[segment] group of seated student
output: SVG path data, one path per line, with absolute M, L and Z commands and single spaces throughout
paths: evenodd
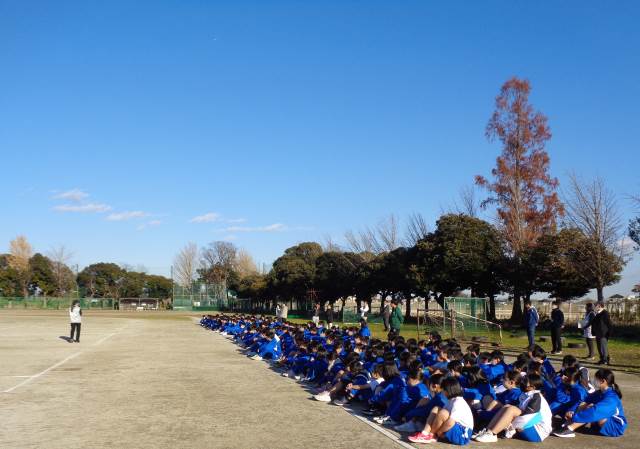
M 552 365 L 543 348 L 535 345 L 507 365 L 502 351 L 483 352 L 477 343 L 463 349 L 455 339 L 444 340 L 437 332 L 432 332 L 426 340 L 407 339 L 391 333 L 386 341 L 372 337 L 366 321 L 362 320 L 359 327 L 324 327 L 323 323 L 296 324 L 266 316 L 241 316 L 209 315 L 202 318 L 201 325 L 235 340 L 252 359 L 269 361 L 282 370 L 282 375 L 310 384 L 316 400 L 342 406 L 361 404 L 365 413 L 378 423 L 409 434 L 408 440 L 415 443 L 442 441 L 464 446 L 471 440 L 486 443 L 496 442 L 500 433 L 506 438 L 518 438 L 532 442 L 541 442 L 551 434 L 561 437 L 574 437 L 577 428 L 588 429 L 589 433 L 612 437 L 622 436 L 628 426 L 621 402 L 622 395 L 611 370 L 599 369 L 591 380 L 587 369 L 572 355 L 565 356 L 559 371 Z

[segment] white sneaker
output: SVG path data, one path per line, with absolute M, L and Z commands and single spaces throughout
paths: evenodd
M 260 355 L 256 354 L 250 357 L 253 360 L 255 360 L 260 361 L 264 359 L 260 356 Z
M 287 377 L 288 379 L 289 375 L 288 372 L 284 372 L 280 374 L 283 376 L 281 377 Z
M 491 432 L 487 430 L 483 433 L 477 436 L 475 440 L 475 441 L 485 443 L 493 443 L 498 441 L 497 435 L 496 435 Z
M 381 416 L 372 417 L 374 421 L 379 424 L 383 424 L 390 419 L 390 417 L 385 415 L 383 415 Z
M 515 428 L 510 424 L 505 430 L 505 435 L 504 433 L 505 438 L 509 439 L 513 438 L 514 435 L 515 437 L 516 432 Z
M 473 433 L 471 438 L 474 440 L 479 436 L 485 433 L 487 433 L 487 429 L 486 428 L 482 428 L 481 430 L 475 433 Z
M 389 419 L 383 423 L 384 426 L 393 428 L 401 424 L 401 422 L 393 420 L 394 419 Z
M 324 392 L 323 392 L 313 396 L 314 399 L 321 402 L 331 402 L 331 401 L 330 393 L 327 391 Z
M 403 432 L 414 433 L 420 431 L 420 430 L 415 422 L 416 421 L 410 420 L 403 424 L 398 425 L 394 427 L 394 431 L 395 430 L 399 432 Z

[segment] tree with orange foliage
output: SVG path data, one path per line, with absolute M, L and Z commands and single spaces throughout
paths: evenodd
M 531 274 L 523 260 L 541 235 L 555 230 L 557 217 L 563 214 L 563 208 L 556 192 L 558 181 L 549 174 L 550 158 L 544 147 L 552 135 L 545 116 L 529 103 L 530 81 L 514 77 L 504 83 L 495 102 L 496 108 L 486 128 L 486 135 L 489 141 L 499 140 L 502 145 L 502 151 L 496 162 L 496 166 L 492 171 L 493 183 L 482 176 L 476 176 L 476 183 L 489 191 L 490 196 L 482 204 L 483 208 L 495 204 L 501 230 L 508 245 L 513 271 L 508 275 L 514 297 L 512 321 L 520 321 L 522 317 L 521 297 L 529 298 L 532 293 Z

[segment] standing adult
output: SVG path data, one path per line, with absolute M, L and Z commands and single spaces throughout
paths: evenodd
M 588 350 L 587 359 L 591 360 L 595 360 L 594 353 L 594 342 L 595 338 L 592 333 L 592 326 L 591 324 L 595 315 L 593 303 L 587 303 L 585 306 L 585 315 L 583 319 L 579 323 L 579 327 L 583 328 L 583 334 Z
M 390 328 L 391 332 L 396 336 L 400 334 L 401 326 L 404 320 L 404 317 L 400 308 L 398 300 L 392 300 L 391 303 L 391 310 L 392 308 L 390 319 Z
M 539 322 L 539 315 L 535 307 L 533 307 L 530 300 L 526 300 L 524 304 L 525 308 L 525 325 L 527 333 L 529 348 L 532 348 L 535 344 L 535 331 L 537 326 Z
M 390 328 L 389 321 L 391 313 L 391 299 L 388 295 L 384 300 L 384 304 L 382 312 L 383 318 L 384 330 L 388 332 Z
M 565 316 L 560 308 L 561 301 L 555 301 L 552 305 L 551 320 L 552 320 L 551 327 L 552 350 L 551 354 L 556 354 L 554 355 L 562 354 L 562 330 L 564 327 Z
M 282 317 L 282 311 L 280 303 L 278 303 L 275 310 L 276 316 L 279 319 L 283 318 Z
M 312 320 L 315 325 L 318 326 L 320 318 L 320 304 L 316 302 L 314 306 Z
M 360 307 L 360 316 L 361 320 L 367 320 L 368 313 L 370 309 L 369 308 L 368 304 L 366 301 L 362 301 Z
M 70 337 L 68 341 L 70 343 L 74 342 L 79 343 L 80 341 L 80 334 L 82 318 L 82 312 L 79 300 L 74 300 L 71 305 L 69 309 L 70 325 L 71 326 Z M 75 339 L 73 338 L 75 334 Z
M 333 304 L 334 303 L 329 302 L 326 307 L 326 318 L 328 325 L 329 330 L 332 327 L 334 319 Z
M 597 301 L 595 308 L 595 316 L 591 322 L 591 332 L 595 337 L 600 359 L 597 364 L 602 364 L 609 365 L 610 361 L 608 350 L 608 342 L 612 325 L 608 311 L 605 308 L 603 301 Z

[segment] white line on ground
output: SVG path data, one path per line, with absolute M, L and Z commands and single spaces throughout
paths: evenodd
M 24 385 L 25 385 L 45 374 L 53 369 L 54 369 L 81 354 L 83 352 L 79 352 L 72 354 L 61 361 L 53 365 L 37 374 L 34 375 L 26 379 L 13 387 L 3 391 L 3 393 L 9 393 Z
M 115 335 L 118 332 L 114 332 L 104 337 L 93 344 L 92 346 L 96 346 L 100 344 L 109 338 Z
M 12 376 L 15 377 L 26 377 L 26 379 L 13 387 L 6 390 L 2 391 L 2 393 L 10 393 L 20 387 L 25 385 L 38 378 L 50 371 L 60 366 L 70 360 L 74 358 L 83 353 L 82 351 L 69 355 L 69 356 L 46 369 L 32 376 Z M 114 332 L 105 336 L 96 342 L 90 346 L 97 346 L 118 333 L 124 329 L 124 327 L 118 329 Z
M 395 435 L 383 428 L 373 423 L 364 417 L 357 415 L 353 413 L 349 413 L 353 416 L 371 427 L 384 435 L 399 445 L 405 448 L 410 449 L 415 449 L 415 447 L 401 440 Z

